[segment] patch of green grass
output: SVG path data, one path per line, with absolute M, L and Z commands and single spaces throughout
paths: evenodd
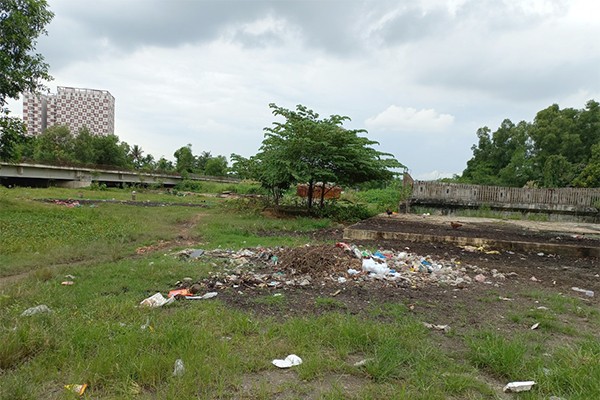
M 254 303 L 280 309 L 284 308 L 288 304 L 288 300 L 284 295 L 280 293 L 275 293 L 277 294 L 260 296 L 253 299 Z
M 498 377 L 513 380 L 529 380 L 524 378 L 530 376 L 535 366 L 537 359 L 529 357 L 527 341 L 521 336 L 508 339 L 493 331 L 485 330 L 476 332 L 466 339 L 469 350 L 468 358 L 475 367 L 485 370 Z
M 315 307 L 326 310 L 343 310 L 347 308 L 347 305 L 343 302 L 337 299 L 330 297 L 317 297 L 315 300 Z
M 212 213 L 203 218 L 202 224 L 198 225 L 197 230 L 209 247 L 235 248 L 263 246 L 269 247 L 276 246 L 292 246 L 305 244 L 311 241 L 308 234 L 313 231 L 329 227 L 332 221 L 326 219 L 314 219 L 303 217 L 287 219 L 271 219 L 264 216 L 231 211 L 226 213 Z
M 598 398 L 600 395 L 600 346 L 597 338 L 589 338 L 572 345 L 562 346 L 558 348 L 546 362 L 546 373 L 541 376 L 539 384 L 543 394 L 558 396 L 566 398 Z
M 21 200 L 5 199 L 0 215 L 0 276 L 10 275 L 37 267 L 63 263 L 117 259 L 127 254 L 133 254 L 136 247 L 157 240 L 167 240 L 175 237 L 179 229 L 176 225 L 177 221 L 188 221 L 199 210 L 185 207 L 159 207 L 151 209 L 147 208 L 106 204 L 96 207 L 69 208 L 62 206 Z

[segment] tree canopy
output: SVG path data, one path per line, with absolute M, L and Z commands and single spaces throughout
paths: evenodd
M 533 122 L 522 121 L 515 125 L 509 119 L 504 120 L 498 129 L 493 132 L 487 127 L 480 128 L 477 132 L 478 143 L 472 147 L 473 157 L 467 162 L 467 166 L 459 180 L 468 183 L 521 187 L 527 185 L 533 185 L 541 187 L 554 187 L 577 186 L 584 187 L 597 186 L 600 181 L 600 160 L 598 148 L 600 144 L 600 103 L 590 99 L 586 104 L 584 109 L 579 110 L 571 108 L 560 109 L 556 104 L 538 112 Z
M 0 107 L 4 107 L 7 98 L 17 98 L 24 91 L 37 91 L 43 87 L 42 81 L 51 79 L 48 71 L 49 67 L 41 54 L 35 53 L 35 47 L 39 36 L 46 33 L 45 27 L 55 15 L 47 9 L 47 2 L 43 0 L 1 0 L 0 5 Z
M 227 159 L 223 156 L 212 156 L 210 152 L 204 151 L 198 156 L 194 155 L 192 149 L 192 145 L 188 144 L 187 146 L 184 146 L 175 151 L 174 156 L 176 160 L 175 168 L 179 173 L 184 174 L 191 173 L 203 175 L 220 176 L 225 176 L 228 172 Z
M 248 159 L 232 154 L 233 170 L 260 181 L 263 186 L 270 190 L 276 202 L 284 190 L 296 183 L 306 183 L 308 187 L 308 207 L 312 208 L 312 199 L 315 185 L 329 183 L 349 185 L 374 180 L 391 180 L 395 174 L 391 169 L 404 167 L 392 155 L 375 150 L 372 146 L 379 143 L 358 135 L 368 133 L 364 130 L 350 130 L 343 127 L 344 122 L 350 120 L 350 117 L 335 115 L 320 119 L 317 113 L 300 104 L 293 111 L 273 104 L 269 105 L 274 116 L 283 118 L 284 122 L 273 122 L 272 126 L 264 129 L 265 135 L 259 153 Z M 326 190 L 322 190 L 321 206 Z
M 16 99 L 24 91 L 37 91 L 44 87 L 42 81 L 51 79 L 48 72 L 49 66 L 45 63 L 42 55 L 35 53 L 35 47 L 39 36 L 46 33 L 45 27 L 53 17 L 53 13 L 49 11 L 45 0 L 1 0 L 0 5 L 0 160 L 15 161 L 20 157 L 19 146 L 26 141 L 24 124 L 17 118 L 10 117 L 9 111 L 6 107 L 7 99 L 11 98 Z

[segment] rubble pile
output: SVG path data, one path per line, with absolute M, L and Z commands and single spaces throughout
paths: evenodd
M 253 248 L 236 251 L 216 249 L 212 250 L 186 249 L 173 254 L 180 259 L 197 260 L 208 262 L 219 260 L 223 268 L 209 277 L 195 283 L 189 278 L 177 284 L 177 288 L 185 288 L 193 285 L 196 292 L 204 289 L 213 290 L 232 288 L 240 291 L 253 288 L 277 288 L 299 286 L 332 286 L 376 284 L 418 289 L 428 285 L 439 285 L 463 288 L 474 283 L 478 284 L 482 283 L 498 285 L 507 277 L 495 270 L 490 271 L 471 265 L 463 265 L 456 259 L 442 260 L 410 253 L 408 247 L 403 251 L 381 250 L 373 252 L 345 243 L 341 242 L 334 245 L 309 245 L 293 248 Z

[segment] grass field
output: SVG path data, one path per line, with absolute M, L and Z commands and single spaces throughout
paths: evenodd
M 190 196 L 182 197 L 153 193 L 138 193 L 138 201 L 196 202 L 207 207 L 142 207 L 114 204 L 70 208 L 34 200 L 42 198 L 78 198 L 80 192 L 61 189 L 0 189 L 0 399 L 73 399 L 81 397 L 63 387 L 70 384 L 89 384 L 82 398 L 97 399 L 437 399 L 549 399 L 551 395 L 566 399 L 600 399 L 600 343 L 597 336 L 600 320 L 595 305 L 538 291 L 526 293 L 529 299 L 551 305 L 548 312 L 516 307 L 508 317 L 515 323 L 541 322 L 545 334 L 529 331 L 515 337 L 491 326 L 445 335 L 429 331 L 405 304 L 371 304 L 364 314 L 352 314 L 339 299 L 324 296 L 314 299 L 319 315 L 268 316 L 232 308 L 217 298 L 206 301 L 180 301 L 163 308 L 151 309 L 137 306 L 141 300 L 157 292 L 164 293 L 183 277 L 202 278 L 218 267 L 209 263 L 186 263 L 167 254 L 190 244 L 206 249 L 264 246 L 298 246 L 311 242 L 311 232 L 331 227 L 331 221 L 304 218 L 274 219 L 214 197 Z M 497 382 L 536 379 L 536 389 L 517 395 L 503 394 Z M 99 191 L 83 190 L 83 198 L 128 200 L 131 192 L 120 190 Z M 258 296 L 254 303 L 277 311 L 290 306 L 287 296 Z M 289 370 L 277 370 L 270 361 L 293 353 L 302 356 L 304 363 Z M 585 319 L 588 330 L 576 329 L 561 321 L 574 313 Z M 52 312 L 21 317 L 24 309 L 46 304 Z M 166 243 L 159 251 L 137 254 L 137 248 Z M 174 375 L 174 364 L 179 359 L 184 362 L 185 372 Z M 75 282 L 70 286 L 60 285 L 65 279 Z M 361 367 L 354 363 L 367 360 Z

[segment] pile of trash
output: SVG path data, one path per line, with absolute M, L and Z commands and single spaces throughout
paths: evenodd
M 495 270 L 490 271 L 476 266 L 466 265 L 455 259 L 444 260 L 412 254 L 407 247 L 403 251 L 381 250 L 374 252 L 343 242 L 333 245 L 309 245 L 293 248 L 248 248 L 237 251 L 219 249 L 215 250 L 187 249 L 171 254 L 181 260 L 211 262 L 216 266 L 215 260 L 221 260 L 219 271 L 194 284 L 191 278 L 176 284 L 176 289 L 191 289 L 189 296 L 204 291 L 214 291 L 229 288 L 240 290 L 251 288 L 277 288 L 299 286 L 334 286 L 374 282 L 378 284 L 418 289 L 430 285 L 439 285 L 463 288 L 474 282 L 498 285 L 506 276 Z

